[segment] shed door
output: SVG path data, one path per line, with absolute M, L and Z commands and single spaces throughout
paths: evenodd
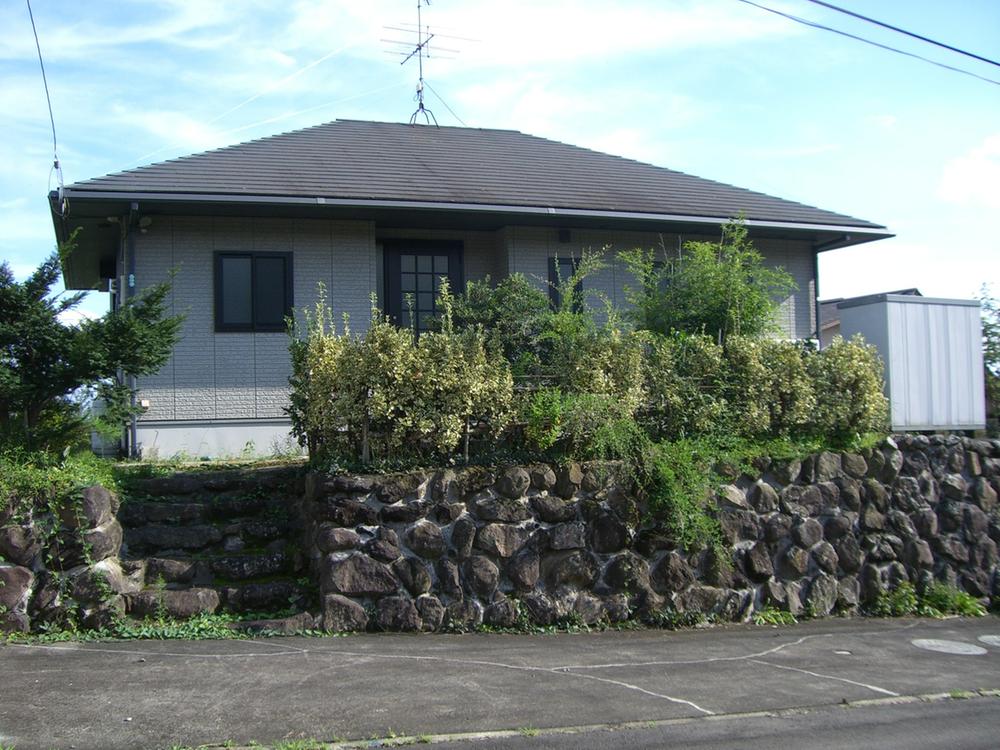
M 463 246 L 461 241 L 441 240 L 392 240 L 383 240 L 386 297 L 385 302 L 386 312 L 397 324 L 408 327 L 413 325 L 418 333 L 430 329 L 432 320 L 438 314 L 437 295 L 442 277 L 447 278 L 454 294 L 462 293 L 463 285 L 462 261 Z

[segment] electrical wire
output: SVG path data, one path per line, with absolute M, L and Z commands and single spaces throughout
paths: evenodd
M 821 24 L 748 0 L 736 0 L 743 3 L 807 26 L 836 34 L 889 51 L 919 60 L 944 69 L 970 76 L 991 84 L 1000 86 L 1000 81 L 985 77 L 967 70 L 955 67 L 909 52 L 834 28 Z
M 425 80 L 424 84 L 434 95 L 454 118 L 465 127 L 469 127 L 451 108 L 434 88 Z
M 948 50 L 995 66 L 1000 67 L 1000 62 L 961 49 L 903 29 L 895 26 L 834 5 L 823 0 L 806 0 L 815 4 L 853 17 L 905 35 Z
M 56 131 L 51 101 L 43 59 L 36 27 L 30 2 L 30 0 L 26 0 L 27 7 L 31 24 L 37 51 L 50 118 L 53 140 L 53 150 L 54 160 L 58 165 L 57 150 L 58 152 Z
M 59 202 L 59 215 L 64 217 L 68 209 L 68 203 L 64 197 L 64 181 L 58 154 L 58 145 L 56 129 L 47 78 L 39 40 L 30 0 L 26 0 L 26 2 L 38 56 L 49 115 L 53 141 L 53 163 L 49 177 L 50 187 L 53 173 L 56 175 L 59 188 L 58 192 Z

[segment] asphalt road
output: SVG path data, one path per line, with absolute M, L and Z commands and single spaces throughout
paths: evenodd
M 1000 744 L 1000 712 L 995 698 L 988 702 L 979 699 L 922 701 L 900 705 L 888 703 L 871 706 L 833 706 L 754 716 L 734 715 L 718 720 L 693 720 L 689 722 L 645 727 L 594 729 L 583 732 L 540 733 L 534 736 L 496 737 L 429 745 L 455 750 L 607 750 L 622 748 L 638 750 L 662 750 L 667 747 L 700 750 L 737 747 L 743 750 L 771 750 L 782 747 L 822 750 L 873 747 L 883 750 L 995 750 Z
M 664 747 L 761 747 L 794 741 L 805 747 L 852 746 L 877 731 L 878 746 L 918 747 L 931 736 L 933 745 L 1000 747 L 1000 698 L 992 696 L 897 705 L 884 703 L 902 697 L 1000 688 L 1000 619 L 991 617 L 965 620 L 824 620 L 783 628 L 737 626 L 676 632 L 644 631 L 536 636 L 486 635 L 366 635 L 320 638 L 280 638 L 254 641 L 144 642 L 0 646 L 0 744 L 22 749 L 149 750 L 177 745 L 275 743 L 288 739 L 351 740 L 397 735 L 452 740 L 448 747 Z M 552 728 L 587 729 L 577 734 L 550 734 Z M 822 744 L 837 732 L 845 733 L 837 743 Z M 460 739 L 466 733 L 481 733 L 476 741 Z

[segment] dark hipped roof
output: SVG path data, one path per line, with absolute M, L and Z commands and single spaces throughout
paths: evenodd
M 75 183 L 67 187 L 68 196 L 98 198 L 105 193 L 130 193 L 167 198 L 171 196 L 247 196 L 369 201 L 393 201 L 494 206 L 533 207 L 679 216 L 729 218 L 743 213 L 748 220 L 882 230 L 881 225 L 687 174 L 514 131 L 338 120 L 338 121 Z

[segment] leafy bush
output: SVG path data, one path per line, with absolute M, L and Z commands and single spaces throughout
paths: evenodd
M 816 405 L 811 427 L 814 432 L 839 440 L 847 440 L 866 433 L 886 430 L 888 419 L 888 402 L 883 392 L 882 363 L 875 347 L 864 343 L 860 336 L 856 336 L 848 342 L 838 336 L 831 345 L 807 359 L 807 370 L 813 383 Z
M 733 335 L 727 339 L 723 351 L 724 364 L 722 396 L 725 403 L 727 431 L 741 436 L 758 436 L 767 434 L 771 426 L 770 404 L 772 373 L 764 363 L 762 340 Z
M 484 333 L 478 327 L 455 332 L 451 317 L 451 296 L 446 282 L 442 284 L 439 303 L 444 307 L 441 331 L 424 333 L 418 339 L 412 330 L 397 328 L 373 306 L 370 327 L 363 336 L 353 336 L 346 321 L 340 334 L 330 317 L 322 290 L 315 310 L 305 316 L 305 331 L 294 331 L 290 346 L 293 369 L 290 412 L 294 434 L 309 447 L 313 459 L 323 462 L 342 460 L 397 460 L 403 457 L 447 457 L 455 451 L 468 431 L 471 419 L 495 434 L 505 427 L 512 396 L 512 380 L 509 365 L 501 356 L 487 353 Z
M 526 424 L 525 436 L 531 447 L 542 452 L 547 451 L 558 443 L 562 434 L 562 425 L 564 417 L 564 395 L 558 388 L 544 387 L 529 393 L 524 410 Z
M 753 616 L 753 622 L 757 625 L 793 625 L 797 623 L 797 618 L 790 612 L 780 610 L 770 606 L 767 606 L 755 612 Z
M 730 335 L 759 336 L 776 331 L 775 316 L 779 299 L 795 288 L 793 278 L 781 268 L 769 268 L 748 237 L 748 230 L 741 220 L 733 220 L 724 225 L 720 242 L 687 242 L 679 255 L 659 263 L 653 251 L 640 249 L 623 252 L 620 256 L 638 282 L 638 286 L 626 288 L 626 296 L 633 308 L 632 315 L 637 327 L 662 334 L 677 331 L 705 335 L 722 344 Z
M 777 436 L 799 435 L 807 432 L 816 406 L 816 396 L 815 387 L 807 369 L 808 358 L 815 355 L 814 351 L 799 343 L 772 339 L 760 339 L 758 343 L 762 364 L 767 374 L 766 391 L 763 395 L 764 402 L 769 411 L 770 434 Z
M 564 393 L 554 388 L 542 388 L 531 393 L 527 400 L 525 411 L 526 418 L 525 437 L 530 448 L 548 453 L 553 457 L 567 456 L 582 460 L 628 460 L 630 465 L 639 461 L 649 440 L 646 434 L 629 412 L 627 405 L 612 395 L 589 393 Z
M 483 281 L 467 281 L 464 293 L 455 297 L 453 317 L 455 329 L 481 328 L 486 332 L 487 344 L 495 350 L 500 350 L 513 367 L 515 374 L 526 374 L 536 368 L 539 362 L 538 341 L 544 318 L 549 312 L 549 301 L 546 295 L 522 274 L 516 273 L 504 278 L 492 287 L 489 275 Z
M 814 431 L 815 388 L 806 365 L 816 353 L 792 342 L 732 336 L 720 347 L 707 336 L 676 333 L 670 336 L 652 336 L 646 356 L 646 390 L 648 395 L 642 415 L 643 423 L 655 438 L 674 439 L 702 435 L 718 435 L 752 437 L 803 435 Z
M 641 420 L 654 439 L 675 439 L 710 433 L 716 429 L 723 417 L 725 406 L 720 399 L 724 366 L 721 349 L 707 336 L 675 333 L 669 336 L 653 336 L 648 348 L 645 373 L 647 399 Z

